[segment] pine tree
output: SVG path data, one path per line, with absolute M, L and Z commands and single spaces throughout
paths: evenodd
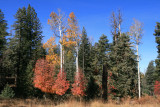
M 6 85 L 2 91 L 0 95 L 0 97 L 7 99 L 12 98 L 16 95 L 15 94 L 12 88 L 7 84 Z
M 106 101 L 108 97 L 107 92 L 108 94 L 107 89 L 107 83 L 108 75 L 107 77 L 108 73 L 108 69 L 107 71 L 108 68 L 106 66 L 108 62 L 107 63 L 108 56 L 109 46 L 107 36 L 103 34 L 100 38 L 100 40 L 98 42 L 98 50 L 97 48 L 98 52 L 98 60 L 99 66 L 98 64 L 99 68 L 100 76 L 102 79 L 101 78 L 102 84 L 102 96 L 104 100 L 105 101 Z
M 86 96 L 87 100 L 92 100 L 99 97 L 100 89 L 99 91 L 99 86 L 96 82 L 96 81 L 93 76 L 90 76 L 90 78 L 87 85 L 86 92 Z
M 156 26 L 154 35 L 156 36 L 156 43 L 158 44 L 157 49 L 158 49 L 157 53 L 158 51 L 158 56 L 156 60 L 155 59 L 156 67 L 156 72 L 155 70 L 156 74 L 155 72 L 156 76 L 156 80 L 159 81 L 160 81 L 160 24 L 158 21 Z
M 109 45 L 108 41 L 107 36 L 103 34 L 100 38 L 100 40 L 98 42 L 98 47 L 97 45 L 98 51 L 98 58 L 100 69 L 100 70 L 102 73 L 103 65 L 107 63 L 107 56 L 108 58 L 107 54 L 109 50 Z
M 91 61 L 91 71 L 95 74 L 99 73 L 98 72 L 98 43 L 96 43 L 92 46 L 91 47 L 91 53 L 90 57 L 92 58 Z
M 7 23 L 5 19 L 4 20 L 4 15 L 2 11 L 1 10 L 0 8 L 0 58 L 2 58 L 3 52 L 5 48 L 6 43 L 7 41 L 6 42 L 6 37 L 8 34 L 6 30 L 7 30 Z
M 108 58 L 107 54 L 109 51 L 109 45 L 108 41 L 107 36 L 103 34 L 100 38 L 100 39 L 97 44 L 96 42 L 94 46 L 93 45 L 91 52 L 92 50 L 91 54 L 92 52 L 91 58 L 92 56 L 92 65 L 91 63 L 92 67 L 92 70 L 97 72 L 97 70 L 99 74 L 102 74 L 103 68 L 103 64 L 104 66 L 107 62 L 107 56 Z
M 7 30 L 7 23 L 5 19 L 4 20 L 4 15 L 2 11 L 1 10 L 0 8 L 0 86 L 3 86 L 4 84 L 4 80 L 6 80 L 2 77 L 5 77 L 4 66 L 3 67 L 4 57 L 3 59 L 4 55 L 3 56 L 6 46 L 6 41 L 7 43 L 6 37 L 8 34 L 6 30 Z
M 153 95 L 154 89 L 155 77 L 154 76 L 155 70 L 154 61 L 150 61 L 148 66 L 147 69 L 146 73 L 145 73 L 146 87 L 148 96 L 149 95 Z
M 129 36 L 122 34 L 119 38 L 115 45 L 113 45 L 111 46 L 111 50 L 109 54 L 110 58 L 110 64 L 109 62 L 110 68 L 111 74 L 112 74 L 110 78 L 109 83 L 110 87 L 114 87 L 111 89 L 110 88 L 111 95 L 114 95 L 114 97 L 120 97 L 129 96 L 134 97 L 136 94 L 137 90 L 136 89 L 138 88 L 134 87 L 137 85 L 136 77 L 137 79 L 136 73 L 137 75 L 136 55 L 135 55 L 133 50 L 130 47 L 131 43 L 130 42 Z
M 34 68 L 35 63 L 38 58 L 43 57 L 44 57 L 45 52 L 43 48 L 42 49 L 42 45 L 41 41 L 43 36 L 42 37 L 41 25 L 34 8 L 29 5 L 28 4 L 27 10 L 25 7 L 21 8 L 19 8 L 15 16 L 16 20 L 13 26 L 15 33 L 13 37 L 10 41 L 9 45 L 10 45 L 7 51 L 10 51 L 9 56 L 13 56 L 12 57 L 8 59 L 11 60 L 13 62 L 12 67 L 15 68 L 11 70 L 17 75 L 17 86 L 16 91 L 19 95 L 27 97 L 30 93 L 28 92 L 32 92 L 28 89 L 32 89 L 33 85 L 32 86 L 29 84 L 32 84 L 32 76 L 33 72 L 31 68 Z M 33 63 L 30 62 L 33 61 Z
M 107 84 L 107 79 L 108 71 L 105 69 L 104 69 L 108 62 L 108 55 L 109 49 L 109 45 L 108 40 L 106 35 L 105 37 L 104 33 L 100 38 L 101 39 L 97 42 L 99 43 L 95 43 L 94 46 L 91 47 L 90 58 L 91 56 L 91 65 L 92 75 L 90 76 L 93 76 L 97 82 L 97 84 L 101 87 L 102 85 L 103 92 L 102 92 L 104 100 L 106 101 L 107 99 L 107 88 L 106 90 Z
M 64 47 L 65 50 L 64 55 L 65 60 L 64 61 L 64 71 L 67 72 L 67 80 L 69 80 L 71 84 L 74 82 L 74 75 L 76 70 L 75 61 L 75 55 L 74 57 L 75 50 L 72 48 L 68 49 L 70 48 Z
M 18 91 L 21 96 L 23 91 L 24 87 L 20 86 L 24 84 L 23 83 L 21 80 L 23 78 L 22 76 L 25 70 L 26 70 L 26 66 L 27 66 L 26 64 L 28 61 L 26 53 L 26 46 L 25 48 L 26 44 L 25 45 L 26 41 L 26 37 L 25 39 L 26 35 L 26 28 L 25 30 L 26 24 L 26 9 L 24 6 L 22 9 L 18 9 L 17 14 L 16 12 L 15 18 L 17 19 L 14 24 L 13 26 L 15 31 L 15 35 L 14 36 L 11 40 L 9 44 L 10 45 L 9 47 L 9 51 L 11 51 L 12 58 L 9 58 L 9 59 L 14 62 L 13 63 L 12 67 L 14 68 L 13 71 L 14 69 L 14 74 L 18 75 L 17 76 L 17 88 L 16 92 L 18 93 Z
M 91 58 L 90 53 L 91 55 L 91 48 L 90 47 L 91 43 L 90 45 L 89 40 L 87 36 L 87 33 L 84 27 L 83 26 L 82 34 L 81 43 L 79 49 L 79 64 L 85 74 L 86 75 L 90 74 L 91 70 Z

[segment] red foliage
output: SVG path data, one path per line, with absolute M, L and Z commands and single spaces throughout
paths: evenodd
M 115 86 L 113 84 L 112 76 L 112 72 L 109 72 L 108 75 L 108 85 L 107 83 L 108 87 L 108 90 L 109 96 L 112 95 L 116 95 L 115 90 L 117 90 Z
M 69 84 L 70 86 L 69 81 L 66 80 L 66 74 L 63 70 L 63 72 L 60 71 L 57 76 L 57 78 L 53 87 L 55 89 L 55 93 L 59 95 L 61 95 L 65 94 L 65 93 L 69 88 Z
M 40 89 L 41 91 L 49 93 L 54 93 L 53 84 L 54 86 L 54 77 L 53 79 L 54 75 L 54 69 L 53 65 L 51 65 L 44 59 L 40 59 L 38 60 L 37 60 L 34 71 L 34 75 L 33 82 L 35 87 Z
M 160 82 L 159 81 L 155 81 L 154 90 L 154 94 L 156 95 L 160 95 Z
M 86 88 L 85 86 L 86 82 L 84 76 L 85 75 L 81 72 L 76 73 L 78 72 L 76 72 L 74 83 L 72 85 L 72 89 L 71 90 L 73 95 L 78 96 L 83 96 L 86 94 L 84 92 Z

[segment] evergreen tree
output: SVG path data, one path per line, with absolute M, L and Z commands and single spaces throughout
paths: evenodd
M 7 30 L 7 23 L 5 19 L 4 20 L 4 15 L 2 11 L 1 10 L 0 8 L 0 58 L 2 58 L 3 52 L 5 48 L 6 43 L 7 41 L 6 42 L 6 37 L 8 34 L 6 30 Z
M 98 43 L 95 43 L 94 46 L 91 47 L 91 53 L 90 57 L 92 58 L 91 61 L 91 71 L 95 74 L 99 73 L 98 72 L 98 49 L 97 51 L 98 47 Z
M 91 65 L 91 69 L 96 76 L 95 79 L 98 80 L 98 84 L 101 84 L 102 82 L 103 66 L 104 65 L 106 65 L 108 57 L 107 55 L 109 51 L 109 45 L 108 41 L 107 36 L 103 34 L 100 38 L 100 39 L 97 44 L 96 42 L 95 44 L 92 48 L 91 50 L 91 54 L 90 57 L 92 58 L 91 61 L 92 62 Z
M 67 79 L 70 81 L 71 85 L 74 81 L 74 76 L 76 68 L 75 63 L 75 55 L 74 57 L 75 52 L 74 48 L 70 48 L 64 47 L 65 48 L 64 57 L 65 61 L 64 59 L 64 71 L 67 72 Z
M 9 56 L 11 56 L 13 57 L 8 59 L 14 62 L 13 63 L 12 66 L 14 71 L 17 76 L 17 88 L 16 92 L 20 95 L 22 95 L 26 97 L 31 93 L 28 92 L 32 92 L 29 89 L 31 89 L 31 85 L 29 85 L 33 83 L 31 82 L 32 77 L 31 75 L 33 71 L 32 72 L 32 68 L 34 68 L 35 63 L 37 59 L 44 56 L 45 52 L 43 48 L 42 49 L 42 45 L 41 41 L 43 36 L 40 34 L 42 34 L 40 21 L 39 20 L 35 11 L 34 8 L 29 5 L 28 6 L 27 10 L 25 7 L 21 8 L 19 8 L 15 16 L 16 20 L 13 26 L 15 31 L 15 34 L 11 40 L 9 46 L 10 44 L 8 51 L 10 51 Z M 29 90 L 27 91 L 25 90 L 27 89 Z M 29 81 L 30 84 L 28 84 Z M 33 88 L 33 85 L 32 86 Z
M 93 76 L 90 76 L 90 78 L 87 85 L 86 94 L 86 99 L 88 100 L 92 100 L 98 97 L 99 97 L 99 93 L 100 93 L 99 87 L 95 80 Z
M 156 60 L 155 59 L 156 67 L 156 71 L 155 72 L 156 76 L 156 80 L 160 81 L 160 24 L 158 21 L 157 23 L 154 35 L 156 36 L 156 43 L 158 44 L 157 49 L 158 49 L 157 53 L 158 51 L 158 56 Z
M 130 47 L 131 43 L 130 42 L 129 36 L 122 34 L 117 41 L 115 45 L 112 45 L 111 50 L 110 54 L 109 52 L 110 58 L 110 66 L 111 74 L 112 74 L 110 78 L 109 83 L 110 87 L 112 87 L 111 92 L 112 94 L 113 92 L 114 97 L 118 97 L 131 96 L 131 97 L 135 96 L 135 95 L 137 91 L 135 86 L 137 85 L 136 78 L 138 77 L 136 76 L 137 72 L 136 55 L 135 55 L 133 50 Z
M 102 72 L 103 66 L 103 65 L 107 63 L 107 56 L 109 49 L 109 45 L 108 41 L 107 36 L 103 34 L 100 38 L 100 40 L 98 42 L 98 47 L 97 45 L 98 50 L 97 48 L 98 52 L 98 58 L 100 69 L 99 68 L 100 72 Z
M 79 49 L 79 64 L 80 66 L 83 70 L 86 76 L 91 70 L 91 59 L 90 55 L 91 51 L 89 40 L 87 36 L 87 34 L 85 29 L 83 26 L 82 34 L 81 43 Z
M 2 77 L 5 77 L 5 73 L 4 70 L 5 72 L 3 65 L 4 58 L 2 57 L 4 57 L 3 55 L 6 45 L 6 41 L 7 43 L 6 38 L 6 37 L 8 34 L 6 30 L 7 30 L 7 23 L 5 19 L 4 20 L 4 15 L 2 11 L 1 10 L 0 8 L 0 87 L 4 85 L 4 80 L 6 80 Z
M 100 39 L 97 44 L 96 42 L 94 46 L 92 46 L 91 51 L 90 58 L 91 56 L 91 69 L 95 79 L 96 80 L 98 85 L 101 86 L 102 86 L 103 91 L 102 95 L 103 94 L 104 101 L 105 100 L 107 100 L 107 80 L 108 70 L 102 68 L 106 68 L 105 66 L 107 65 L 108 61 L 108 55 L 107 55 L 109 51 L 109 45 L 108 40 L 106 35 L 105 37 L 104 33 L 100 38 Z M 91 79 L 90 81 L 92 81 Z M 90 88 L 89 86 L 88 88 Z
M 145 74 L 146 86 L 148 96 L 149 95 L 153 95 L 154 91 L 154 85 L 155 81 L 154 74 L 155 70 L 154 61 L 150 61 L 149 66 L 148 64 L 147 70 Z
M 12 88 L 7 84 L 6 85 L 2 91 L 0 95 L 0 97 L 7 99 L 12 98 L 16 95 L 15 94 Z

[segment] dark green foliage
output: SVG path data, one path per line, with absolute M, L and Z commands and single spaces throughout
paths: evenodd
M 4 78 L 6 74 L 3 64 L 4 60 L 4 52 L 6 48 L 7 43 L 6 36 L 8 35 L 7 30 L 7 23 L 5 19 L 4 20 L 4 15 L 2 11 L 1 10 L 0 8 L 0 87 L 4 86 L 5 82 L 5 78 Z
M 136 55 L 135 56 L 134 52 L 130 47 L 131 43 L 130 42 L 129 36 L 122 34 L 121 38 L 120 36 L 119 38 L 115 45 L 112 45 L 111 50 L 110 54 L 109 52 L 110 58 L 110 69 L 112 74 L 111 76 L 110 83 L 109 81 L 110 86 L 114 86 L 114 89 L 111 90 L 111 92 L 116 94 L 115 97 L 122 97 L 129 96 L 134 97 L 137 93 L 136 94 L 137 86 L 136 88 L 137 82 L 137 72 Z
M 104 34 L 100 37 L 100 41 L 99 39 L 98 43 L 95 43 L 94 46 L 91 47 L 91 55 L 90 53 L 91 61 L 91 66 L 92 74 L 97 82 L 97 83 L 100 87 L 101 85 L 103 90 L 102 94 L 104 95 L 102 95 L 105 101 L 107 100 L 107 81 L 108 75 L 107 77 L 108 71 L 105 71 L 107 70 L 102 68 L 106 65 L 107 65 L 108 61 L 109 44 L 108 41 L 107 36 L 104 35 Z
M 104 33 L 100 38 L 100 39 L 97 44 L 96 42 L 94 46 L 92 49 L 92 56 L 91 54 L 92 59 L 92 63 L 91 66 L 92 64 L 93 73 L 95 73 L 97 75 L 96 78 L 100 84 L 102 83 L 102 79 L 103 65 L 105 65 L 107 63 L 108 55 L 107 56 L 109 49 L 109 45 L 108 40 L 106 35 L 105 37 Z
M 7 99 L 9 98 L 13 98 L 15 95 L 15 94 L 11 87 L 7 84 L 6 85 L 2 91 L 0 95 L 0 97 Z
M 107 63 L 107 60 L 108 56 L 107 56 L 109 49 L 109 45 L 108 41 L 107 36 L 103 34 L 100 38 L 100 40 L 98 42 L 97 48 L 97 52 L 98 56 L 97 54 L 98 60 L 98 67 L 99 65 L 98 71 L 102 74 L 103 69 L 103 65 Z
M 92 100 L 96 98 L 100 97 L 100 88 L 98 84 L 97 85 L 96 81 L 93 76 L 90 76 L 89 83 L 88 81 L 86 92 L 86 96 L 87 100 Z
M 102 78 L 102 97 L 104 101 L 107 101 L 108 99 L 108 72 L 109 68 L 108 64 L 104 64 L 106 65 L 103 65 L 103 69 Z
M 160 81 L 160 24 L 158 21 L 157 23 L 154 35 L 156 36 L 156 43 L 158 44 L 157 49 L 158 49 L 157 53 L 158 51 L 158 56 L 156 60 L 155 59 L 156 67 L 156 72 L 155 70 L 156 74 L 155 72 L 156 76 L 156 80 Z
M 22 75 L 23 79 L 22 77 L 21 80 L 23 84 L 21 84 L 22 87 L 26 87 L 22 90 L 25 91 L 22 93 L 26 96 L 24 97 L 34 96 L 35 93 L 36 95 L 35 90 L 35 89 L 33 85 L 33 78 L 32 80 L 33 76 L 34 71 L 33 73 L 34 66 L 34 62 L 32 59 L 27 66 L 27 67 L 25 71 L 24 70 Z
M 84 27 L 83 26 L 82 34 L 81 43 L 79 49 L 79 64 L 82 69 L 87 77 L 91 72 L 91 58 L 90 53 L 91 55 L 91 50 L 90 45 L 92 44 L 89 43 L 89 39 L 88 39 L 86 31 Z
M 7 29 L 7 23 L 5 19 L 4 21 L 4 15 L 2 11 L 1 10 L 0 8 L 0 59 L 2 56 L 3 52 L 5 48 L 6 42 L 7 42 L 6 39 L 7 34 L 8 36 Z
M 69 80 L 71 84 L 74 82 L 74 75 L 76 70 L 75 61 L 75 56 L 74 55 L 75 51 L 73 49 L 65 48 L 65 53 L 64 51 L 65 55 L 64 53 L 64 60 L 65 58 L 64 63 L 64 71 L 67 72 L 67 80 Z
M 95 43 L 94 46 L 91 47 L 91 59 L 92 57 L 91 62 L 92 62 L 91 65 L 91 69 L 94 74 L 97 74 L 98 72 L 98 52 L 97 47 L 98 49 L 97 45 L 98 47 L 98 43 Z
M 7 70 L 7 71 L 13 75 L 13 74 L 17 76 L 17 84 L 16 93 L 20 96 L 27 97 L 28 95 L 32 95 L 32 82 L 33 70 L 36 60 L 40 58 L 45 56 L 45 51 L 42 47 L 42 42 L 41 44 L 42 39 L 43 35 L 42 37 L 41 25 L 34 8 L 29 5 L 28 4 L 27 10 L 25 7 L 21 8 L 19 8 L 15 16 L 16 20 L 13 26 L 15 32 L 13 38 L 10 40 L 8 49 L 5 52 L 7 53 L 7 57 L 5 58 L 6 68 L 11 68 Z
M 145 81 L 146 85 L 145 83 L 146 88 L 145 86 L 146 94 L 151 95 L 153 95 L 154 91 L 155 75 L 153 74 L 155 74 L 155 70 L 154 61 L 150 61 L 149 66 L 148 64 L 147 70 L 145 74 Z

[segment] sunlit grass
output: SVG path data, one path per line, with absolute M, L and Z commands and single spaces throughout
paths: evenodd
M 109 101 L 107 102 L 109 103 L 104 103 L 100 100 L 96 100 L 88 102 L 80 101 L 70 100 L 63 103 L 62 102 L 60 103 L 55 104 L 54 101 L 47 99 L 48 100 L 32 99 L 12 99 L 4 100 L 0 100 L 0 107 L 21 107 L 19 106 L 28 107 L 160 107 L 160 97 L 155 98 L 155 97 L 146 96 L 146 97 L 141 98 L 140 100 L 138 99 L 123 99 L 120 104 L 116 104 L 116 102 L 111 100 Z

